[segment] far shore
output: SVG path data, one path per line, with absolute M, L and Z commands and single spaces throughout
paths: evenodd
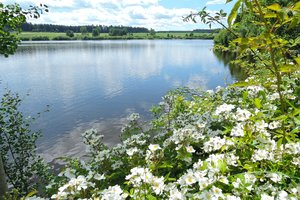
M 76 33 L 75 32 L 73 37 L 67 36 L 67 34 L 62 32 L 23 32 L 19 35 L 21 40 L 24 41 L 47 41 L 52 40 L 56 41 L 65 40 L 140 40 L 163 39 L 213 39 L 215 35 L 215 33 L 206 33 L 190 32 L 186 31 L 188 32 L 158 32 L 154 34 L 146 33 L 128 33 L 127 35 L 121 36 L 111 36 L 107 33 L 101 33 L 97 36 L 93 36 L 91 33 L 87 34 Z

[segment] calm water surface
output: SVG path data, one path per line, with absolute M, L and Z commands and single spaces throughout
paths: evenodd
M 43 137 L 38 141 L 39 150 L 47 160 L 63 155 L 79 155 L 85 151 L 80 138 L 81 133 L 90 128 L 97 128 L 105 137 L 105 142 L 110 145 L 116 144 L 119 140 L 120 129 L 127 115 L 133 112 L 138 112 L 146 118 L 151 117 L 148 111 L 151 106 L 160 102 L 162 97 L 167 91 L 181 86 L 198 87 L 205 89 L 213 89 L 219 85 L 223 86 L 234 81 L 234 77 L 230 72 L 230 68 L 217 58 L 212 51 L 213 41 L 205 40 L 146 40 L 136 41 L 91 41 L 59 42 L 45 42 L 23 43 L 19 48 L 16 54 L 8 58 L 0 57 L 0 93 L 3 93 L 5 87 L 21 94 L 24 98 L 22 109 L 27 115 L 33 115 L 44 110 L 48 104 L 51 110 L 43 115 L 33 126 L 34 129 L 42 129 Z

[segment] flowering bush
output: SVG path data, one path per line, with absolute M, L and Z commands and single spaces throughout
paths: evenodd
M 234 199 L 300 199 L 300 144 L 299 140 L 300 126 L 300 72 L 283 77 L 285 98 L 288 99 L 288 115 L 283 115 L 280 106 L 273 79 L 269 78 L 267 82 L 261 82 L 259 77 L 251 77 L 246 80 L 250 86 L 218 88 L 214 91 L 201 92 L 197 91 L 171 91 L 158 106 L 153 109 L 156 118 L 152 120 L 150 129 L 123 140 L 121 144 L 111 148 L 105 147 L 95 129 L 84 133 L 85 142 L 89 147 L 91 158 L 87 163 L 73 159 L 60 175 L 61 180 L 49 186 L 52 190 L 51 198 L 56 199 L 84 198 L 91 199 Z

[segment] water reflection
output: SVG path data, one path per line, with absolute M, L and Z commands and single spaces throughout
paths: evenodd
M 123 118 L 131 112 L 138 112 L 149 118 L 148 111 L 152 104 L 157 104 L 168 90 L 183 86 L 198 87 L 205 89 L 213 89 L 217 86 L 232 82 L 237 79 L 234 77 L 235 71 L 230 71 L 227 64 L 212 52 L 213 42 L 200 40 L 164 40 L 158 41 L 152 40 L 144 41 L 90 41 L 30 43 L 24 43 L 19 49 L 17 53 L 7 59 L 0 57 L 0 80 L 2 80 L 2 87 L 7 86 L 14 91 L 24 94 L 30 90 L 30 96 L 25 98 L 23 106 L 24 112 L 30 114 L 39 112 L 44 109 L 46 105 L 50 105 L 50 112 L 42 115 L 33 128 L 43 130 L 44 135 L 39 144 L 41 151 L 57 153 L 49 153 L 55 155 L 60 152 L 68 152 L 72 154 L 81 151 L 79 147 L 79 135 L 85 130 L 95 126 L 105 135 L 106 143 L 113 144 L 118 142 L 119 129 Z M 76 149 L 72 149 L 76 143 Z
M 230 71 L 231 76 L 235 78 L 235 79 L 240 81 L 241 80 L 245 80 L 247 77 L 246 73 L 245 73 L 241 67 L 230 62 L 236 59 L 236 55 L 233 53 L 228 52 L 214 51 L 214 53 L 217 59 L 225 64 L 225 66 L 228 66 Z

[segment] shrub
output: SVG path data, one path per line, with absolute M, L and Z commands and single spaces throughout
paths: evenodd
M 299 131 L 296 126 L 300 117 L 300 96 L 298 95 L 300 87 L 300 72 L 284 77 L 284 86 L 288 89 L 285 95 L 293 106 L 289 107 L 291 115 L 285 117 L 281 116 L 279 96 L 275 88 L 276 84 L 274 78 L 261 82 L 259 77 L 251 77 L 247 79 L 249 86 L 218 88 L 214 91 L 181 90 L 170 92 L 159 105 L 152 109 L 155 119 L 151 121 L 151 128 L 147 130 L 142 129 L 136 114 L 130 116 L 128 125 L 123 129 L 123 138 L 122 143 L 112 148 L 106 147 L 102 142 L 102 136 L 95 130 L 88 131 L 83 135 L 85 143 L 89 148 L 90 162 L 84 163 L 73 159 L 61 174 L 62 181 L 50 185 L 58 191 L 51 197 L 60 199 L 100 197 L 105 200 L 109 196 L 113 199 L 125 199 L 129 197 L 133 199 L 234 199 L 250 199 L 279 198 L 285 196 L 290 199 L 300 198 L 299 185 L 300 150 Z M 289 127 L 289 131 L 282 133 L 282 127 Z
M 66 32 L 66 36 L 71 37 L 71 38 L 74 37 L 74 32 L 70 30 L 69 30 Z
M 8 91 L 3 96 L 0 105 L 0 155 L 3 162 L 5 173 L 10 184 L 21 193 L 25 194 L 32 191 L 35 188 L 37 188 L 37 183 L 41 185 L 46 183 L 47 178 L 49 178 L 48 166 L 43 161 L 40 156 L 36 152 L 36 141 L 40 136 L 40 132 L 32 132 L 30 129 L 30 119 L 26 118 L 20 110 L 19 108 L 22 102 L 19 96 Z
M 52 39 L 53 40 L 72 40 L 72 38 L 65 36 L 57 36 Z

